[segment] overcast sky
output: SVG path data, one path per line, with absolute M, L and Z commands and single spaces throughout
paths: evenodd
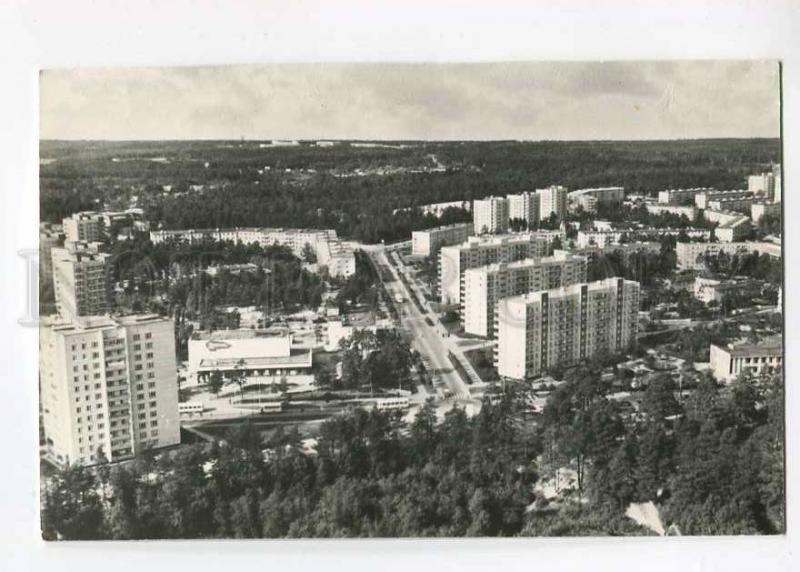
M 284 64 L 170 68 L 125 68 L 50 70 L 41 73 L 41 137 L 45 139 L 317 139 L 526 139 L 664 139 L 718 137 L 779 137 L 779 73 L 777 62 L 716 62 L 517 63 L 479 64 Z

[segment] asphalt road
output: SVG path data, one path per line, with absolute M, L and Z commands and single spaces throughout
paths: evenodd
M 388 261 L 386 253 L 382 250 L 375 250 L 369 253 L 380 264 L 389 267 L 395 280 L 384 282 L 388 293 L 394 300 L 399 293 L 405 301 L 396 305 L 401 313 L 401 325 L 412 334 L 414 347 L 422 356 L 427 365 L 445 384 L 455 395 L 464 398 L 469 398 L 470 394 L 468 386 L 450 363 L 447 346 L 435 326 L 429 326 L 425 320 L 426 315 L 420 312 L 410 299 L 410 294 L 397 275 L 397 269 Z M 435 316 L 429 316 L 431 320 L 435 320 Z

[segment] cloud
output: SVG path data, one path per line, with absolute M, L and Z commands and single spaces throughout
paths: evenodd
M 41 134 L 42 138 L 85 139 L 304 138 L 419 139 L 643 139 L 709 137 L 775 137 L 779 135 L 778 67 L 775 62 L 689 61 L 681 62 L 576 62 L 449 64 L 280 64 L 173 68 L 119 68 L 44 71 L 41 77 Z

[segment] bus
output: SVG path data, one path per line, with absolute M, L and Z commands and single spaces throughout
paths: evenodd
M 375 405 L 376 409 L 381 410 L 391 410 L 406 409 L 410 406 L 410 402 L 408 398 L 404 397 L 395 397 L 382 399 L 377 400 Z

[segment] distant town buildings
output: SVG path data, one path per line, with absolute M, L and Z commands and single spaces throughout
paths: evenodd
M 100 243 L 75 242 L 67 241 L 63 247 L 50 247 L 51 254 L 54 290 L 57 313 L 66 320 L 79 316 L 102 315 L 109 311 L 110 299 L 110 287 L 108 263 L 110 255 L 100 251 Z
M 612 230 L 603 230 L 579 231 L 575 242 L 579 248 L 591 246 L 597 246 L 603 248 L 618 243 L 625 236 L 632 240 L 643 238 L 659 238 L 665 236 L 677 236 L 684 235 L 690 238 L 709 240 L 712 230 L 692 227 L 679 228 L 645 227 L 639 228 L 619 228 Z
M 412 232 L 412 254 L 418 256 L 436 256 L 442 247 L 461 243 L 466 241 L 472 232 L 472 223 L 458 223 L 450 225 L 443 226 L 422 230 Z
M 62 225 L 66 240 L 74 242 L 101 242 L 113 236 L 117 238 L 129 238 L 135 232 L 145 232 L 149 230 L 149 224 L 144 217 L 144 210 L 137 208 L 133 208 L 122 211 L 85 211 L 76 213 L 62 220 Z
M 499 236 L 482 236 L 470 237 L 466 243 L 441 248 L 438 273 L 440 303 L 460 305 L 463 288 L 463 276 L 467 269 L 502 262 L 512 262 L 528 258 L 542 258 L 551 254 L 556 239 L 563 244 L 566 234 L 562 231 L 540 231 L 536 232 L 513 233 Z
M 776 217 L 780 217 L 782 212 L 781 209 L 781 203 L 759 202 L 754 202 L 751 206 L 750 217 L 754 223 L 758 223 L 765 216 Z
M 536 191 L 539 196 L 539 215 L 541 221 L 549 220 L 553 214 L 559 220 L 563 220 L 565 216 L 567 208 L 567 190 L 565 186 L 553 185 L 552 186 L 542 189 Z
M 188 341 L 188 382 L 199 384 L 205 383 L 212 372 L 218 372 L 229 378 L 241 372 L 248 378 L 258 378 L 264 383 L 271 383 L 283 376 L 306 374 L 310 373 L 312 364 L 312 350 L 308 348 L 293 348 L 293 338 L 286 330 L 271 330 L 239 329 L 239 330 L 196 331 Z
M 748 191 L 755 194 L 762 194 L 770 200 L 774 199 L 776 186 L 776 177 L 774 173 L 770 172 L 765 172 L 763 173 L 749 176 L 747 180 L 748 187 Z
M 509 204 L 506 198 L 492 196 L 484 199 L 475 200 L 473 204 L 473 214 L 474 232 L 476 235 L 487 234 L 501 234 L 507 232 L 509 227 Z
M 352 248 L 347 244 L 339 240 L 334 230 L 266 228 L 235 228 L 231 229 L 199 229 L 150 231 L 150 240 L 156 244 L 171 240 L 193 242 L 208 240 L 240 242 L 244 244 L 258 244 L 263 247 L 276 244 L 288 247 L 298 258 L 303 256 L 306 245 L 309 245 L 315 254 L 319 265 L 326 266 L 332 276 L 345 277 L 355 274 L 355 256 Z
M 655 214 L 657 215 L 666 213 L 680 216 L 684 216 L 691 221 L 693 221 L 697 215 L 698 210 L 695 206 L 687 205 L 681 205 L 665 204 L 650 202 L 645 202 L 644 205 L 648 213 Z
M 733 280 L 720 280 L 701 277 L 697 276 L 695 280 L 693 288 L 693 294 L 696 299 L 707 304 L 714 302 L 721 302 L 727 293 L 740 287 L 737 281 Z
M 699 209 L 705 209 L 726 210 L 726 209 L 720 209 L 720 205 L 727 205 L 728 210 L 740 210 L 735 206 L 747 204 L 749 209 L 749 200 L 751 203 L 755 195 L 747 190 L 729 190 L 725 191 L 713 190 L 697 193 L 694 198 L 695 206 Z
M 696 194 L 714 191 L 717 189 L 706 187 L 700 188 L 678 189 L 671 189 L 658 192 L 658 203 L 662 204 L 681 205 L 690 205 L 694 203 Z
M 131 457 L 145 450 L 174 445 L 180 443 L 174 328 L 173 320 L 151 315 L 138 315 L 114 318 L 96 316 L 65 321 L 58 318 L 44 318 L 40 330 L 40 377 L 42 416 L 45 438 L 45 455 L 53 462 L 62 466 L 77 464 L 91 465 L 105 460 L 114 461 Z
M 506 198 L 508 202 L 509 214 L 509 218 L 513 220 L 524 220 L 529 225 L 536 223 L 540 220 L 540 196 L 535 192 L 530 192 L 526 191 L 518 194 L 508 194 Z
M 44 223 L 40 223 L 39 228 L 39 262 L 40 276 L 52 277 L 52 248 L 59 247 L 64 244 L 65 236 L 62 226 L 53 224 Z
M 752 232 L 752 224 L 749 217 L 740 213 L 732 211 L 723 211 L 708 209 L 703 211 L 704 218 L 709 221 L 718 223 L 718 225 L 714 230 L 715 237 L 721 242 L 737 242 L 747 237 Z
M 750 342 L 733 343 L 726 346 L 719 346 L 712 344 L 710 348 L 710 361 L 713 374 L 718 380 L 730 382 L 743 373 L 755 375 L 777 371 L 783 366 L 783 358 L 782 335 L 777 335 L 754 343 Z
M 737 254 L 747 254 L 753 252 L 757 252 L 777 258 L 781 258 L 781 245 L 768 242 L 751 242 L 688 242 L 676 244 L 676 262 L 679 270 L 702 269 L 705 265 L 704 260 L 705 256 L 715 256 L 723 252 L 730 255 Z
M 515 379 L 524 379 L 534 377 L 557 365 L 570 365 L 597 355 L 606 355 L 621 351 L 635 342 L 638 324 L 639 283 L 619 278 L 610 278 L 602 281 L 574 284 L 563 288 L 541 291 L 503 299 L 498 302 L 496 367 L 500 376 Z
M 589 188 L 572 191 L 568 193 L 568 201 L 571 208 L 581 208 L 587 212 L 596 212 L 598 206 L 607 206 L 622 205 L 625 197 L 624 187 L 601 187 L 599 188 Z
M 497 300 L 533 291 L 547 290 L 585 281 L 587 260 L 580 256 L 575 256 L 564 251 L 559 251 L 552 256 L 542 258 L 526 259 L 509 263 L 498 263 L 467 270 L 464 277 L 464 295 L 461 302 L 461 314 L 465 330 L 469 334 L 487 337 L 494 337 L 495 312 Z

